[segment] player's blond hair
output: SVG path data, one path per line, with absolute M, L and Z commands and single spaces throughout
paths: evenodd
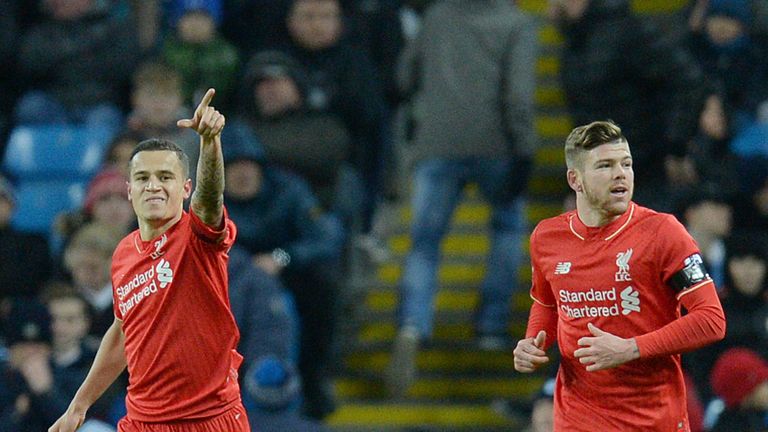
M 580 161 L 581 157 L 584 153 L 601 145 L 616 142 L 627 142 L 626 138 L 623 134 L 620 127 L 610 120 L 604 121 L 596 121 L 589 124 L 580 126 L 573 129 L 565 141 L 565 155 L 566 165 L 568 169 L 574 168 Z

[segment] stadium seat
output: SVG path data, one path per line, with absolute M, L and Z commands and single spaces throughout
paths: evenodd
M 27 180 L 20 182 L 16 188 L 17 207 L 11 221 L 12 226 L 22 231 L 39 233 L 47 236 L 56 217 L 60 212 L 72 210 L 80 207 L 84 198 L 85 190 L 87 183 L 83 181 L 66 181 L 59 179 L 50 179 L 46 180 Z
M 11 133 L 3 160 L 3 171 L 17 181 L 24 181 L 32 179 L 50 179 L 54 178 L 87 180 L 99 169 L 112 136 L 111 130 L 65 125 L 46 125 L 44 126 L 22 126 L 14 128 Z

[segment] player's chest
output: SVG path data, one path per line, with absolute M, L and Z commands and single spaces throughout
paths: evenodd
M 649 236 L 645 238 L 629 239 L 621 241 L 587 241 L 577 240 L 553 245 L 546 249 L 539 260 L 540 270 L 553 289 L 563 287 L 574 290 L 645 284 L 659 275 L 655 263 L 653 245 Z
M 131 316 L 153 308 L 153 304 L 162 303 L 164 299 L 175 286 L 174 282 L 178 277 L 178 268 L 183 255 L 171 244 L 167 244 L 149 251 L 131 251 L 123 257 L 117 257 L 113 266 L 113 281 L 114 299 L 124 321 L 129 320 Z

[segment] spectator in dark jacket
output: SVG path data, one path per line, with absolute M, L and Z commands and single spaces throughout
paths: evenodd
M 86 370 L 82 369 L 82 375 L 74 379 L 69 374 L 73 371 L 62 368 L 56 369 L 51 362 L 51 319 L 44 305 L 37 301 L 16 299 L 10 303 L 10 308 L 3 320 L 6 331 L 5 342 L 8 348 L 7 356 L 0 359 L 0 432 L 42 432 L 67 408 L 69 399 L 75 394 L 80 380 L 84 378 Z
M 322 426 L 300 416 L 298 409 L 301 399 L 301 381 L 296 366 L 299 345 L 298 318 L 292 296 L 284 288 L 278 279 L 272 277 L 253 264 L 250 254 L 242 248 L 235 246 L 230 250 L 228 268 L 230 283 L 230 303 L 241 334 L 239 350 L 245 358 L 241 369 L 243 401 L 246 408 L 251 426 L 256 430 L 264 432 L 303 431 L 321 431 Z
M 343 37 L 344 31 L 342 8 L 338 0 L 292 0 L 286 22 L 290 40 L 289 44 L 281 48 L 288 52 L 302 64 L 307 73 L 307 106 L 311 111 L 328 112 L 339 115 L 349 130 L 352 141 L 350 160 L 363 176 L 365 212 L 362 231 L 369 234 L 376 204 L 382 193 L 383 162 L 390 160 L 388 153 L 389 143 L 387 123 L 387 112 L 382 83 L 369 54 Z
M 767 48 L 763 39 L 749 33 L 753 18 L 750 0 L 709 0 L 702 30 L 692 33 L 690 41 L 693 53 L 700 63 L 709 85 L 721 91 L 716 96 L 720 98 L 728 117 L 729 135 L 733 134 L 754 120 L 757 113 L 758 105 L 768 97 L 768 87 L 763 79 L 768 73 Z
M 302 66 L 287 53 L 275 50 L 257 52 L 249 62 L 245 72 L 241 105 L 241 116 L 233 121 L 230 130 L 234 140 L 242 141 L 244 145 L 257 139 L 262 143 L 270 162 L 298 174 L 311 185 L 324 210 L 332 212 L 339 217 L 348 232 L 361 216 L 361 191 L 358 171 L 348 163 L 350 140 L 349 131 L 338 115 L 328 112 L 318 112 L 307 109 L 306 99 L 308 90 L 306 73 Z
M 733 348 L 722 355 L 717 361 L 711 373 L 711 384 L 716 393 L 723 401 L 725 409 L 720 415 L 712 430 L 714 432 L 768 432 L 768 364 L 765 359 L 750 349 L 746 348 Z
M 562 55 L 561 78 L 570 112 L 576 124 L 585 124 L 598 119 L 610 118 L 620 125 L 633 146 L 633 156 L 638 178 L 648 179 L 645 186 L 638 188 L 638 201 L 648 201 L 644 196 L 655 192 L 653 185 L 663 185 L 665 168 L 674 173 L 681 171 L 686 161 L 686 145 L 696 132 L 698 119 L 704 102 L 702 72 L 689 52 L 650 23 L 632 14 L 628 0 L 565 0 L 555 3 L 551 11 L 565 38 L 565 46 Z
M 225 195 L 229 215 L 238 227 L 238 244 L 248 251 L 254 264 L 266 274 L 279 280 L 295 297 L 300 318 L 300 342 L 299 369 L 304 387 L 304 412 L 312 418 L 323 418 L 335 408 L 330 391 L 329 368 L 336 319 L 336 300 L 340 275 L 338 268 L 339 255 L 339 225 L 323 214 L 317 201 L 306 183 L 298 177 L 270 165 L 264 158 L 264 150 L 252 143 L 244 147 L 232 142 L 224 148 L 226 178 Z
M 112 3 L 93 0 L 46 0 L 44 4 L 49 14 L 44 21 L 32 27 L 22 39 L 19 57 L 19 72 L 34 80 L 31 91 L 23 95 L 16 108 L 16 120 L 21 123 L 84 123 L 88 125 L 107 127 L 116 132 L 122 124 L 122 114 L 119 106 L 123 98 L 122 94 L 139 55 L 138 43 L 130 21 L 114 12 Z
M 16 196 L 12 185 L 4 178 L 0 176 L 0 303 L 5 298 L 12 296 L 23 296 L 34 297 L 39 293 L 43 285 L 51 275 L 52 260 L 49 254 L 49 247 L 47 239 L 40 235 L 22 232 L 14 228 L 11 222 L 16 204 Z

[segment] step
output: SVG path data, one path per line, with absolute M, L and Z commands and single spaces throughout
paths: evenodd
M 566 100 L 563 91 L 560 87 L 552 85 L 538 85 L 535 91 L 535 96 L 536 106 L 540 108 L 551 108 L 566 109 Z
M 490 373 L 511 374 L 515 373 L 512 358 L 511 351 L 493 352 L 477 351 L 458 351 L 447 348 L 437 349 L 438 348 L 420 350 L 417 356 L 417 367 L 420 372 L 459 373 Z M 382 351 L 373 353 L 360 352 L 345 356 L 344 365 L 348 371 L 371 374 L 382 374 L 389 364 L 391 355 L 389 351 Z
M 450 378 L 419 377 L 406 395 L 409 399 L 441 401 L 452 400 L 463 400 L 486 401 L 501 398 L 519 398 L 528 396 L 538 391 L 543 383 L 543 378 L 519 374 L 513 376 L 500 378 L 499 377 L 483 378 L 458 376 Z M 373 399 L 380 400 L 388 397 L 383 385 L 382 376 L 376 375 L 367 379 L 342 377 L 335 380 L 336 395 L 342 399 Z
M 652 15 L 661 14 L 668 14 L 678 12 L 689 4 L 691 0 L 632 0 L 632 9 L 635 13 Z M 548 8 L 548 0 L 518 0 L 517 3 L 520 9 L 532 14 L 542 16 L 546 15 Z
M 442 264 L 438 271 L 438 282 L 440 285 L 447 284 L 457 284 L 477 286 L 481 283 L 485 273 L 485 267 L 484 263 L 476 263 L 472 264 L 460 263 L 454 264 Z M 379 267 L 377 271 L 377 277 L 379 282 L 385 284 L 393 285 L 397 283 L 401 277 L 402 273 L 402 265 L 394 263 L 388 263 Z M 530 281 L 530 268 L 524 265 L 518 273 L 518 279 L 520 283 Z
M 535 125 L 537 132 L 540 137 L 551 138 L 566 138 L 573 128 L 572 122 L 569 116 L 564 114 L 562 115 L 537 115 L 535 119 Z
M 373 346 L 391 344 L 395 337 L 397 330 L 397 326 L 392 320 L 380 321 L 366 320 L 359 328 L 356 339 L 359 343 L 358 348 L 365 346 Z M 445 323 L 441 321 L 436 323 L 433 331 L 432 340 L 438 343 L 470 343 L 474 341 L 475 334 L 474 327 L 470 321 L 463 320 L 462 322 L 452 323 Z M 520 336 L 524 334 L 526 326 L 525 320 L 522 322 L 513 322 L 510 326 L 510 330 L 512 335 Z
M 471 235 L 487 235 L 486 230 L 491 217 L 492 210 L 490 205 L 482 199 L 467 196 L 457 206 L 450 222 L 450 232 L 465 236 L 459 240 L 469 240 L 476 243 L 468 246 L 470 251 L 487 247 L 487 245 L 481 244 L 476 240 L 470 240 Z M 544 175 L 544 174 L 533 176 L 530 181 L 529 186 L 530 193 L 537 195 L 549 195 L 553 191 L 560 192 L 567 189 L 564 172 Z M 551 203 L 529 200 L 526 210 L 528 224 L 538 222 L 542 213 L 555 215 L 560 213 L 560 208 L 555 209 Z M 413 215 L 410 205 L 404 205 L 399 211 L 399 233 L 403 234 L 408 232 Z M 444 245 L 450 250 L 461 250 L 460 245 L 455 243 L 459 239 L 449 240 L 450 234 L 445 241 L 450 241 L 450 245 Z M 469 233 L 459 231 L 463 229 L 470 229 Z M 398 243 L 393 247 L 403 247 L 404 245 Z M 470 230 L 475 227 L 480 230 Z
M 435 308 L 436 312 L 462 311 L 471 311 L 475 310 L 480 298 L 479 289 L 470 288 L 463 290 L 448 290 L 442 289 L 437 292 L 435 299 Z M 399 295 L 393 290 L 379 290 L 369 292 L 365 301 L 365 306 L 369 311 L 378 312 L 395 311 L 399 300 Z M 513 295 L 513 304 L 511 305 L 514 309 L 525 310 L 530 306 L 529 301 L 529 296 L 527 290 Z
M 327 424 L 334 429 L 345 427 L 362 427 L 354 431 L 383 431 L 387 428 L 420 427 L 436 427 L 441 431 L 454 430 L 461 427 L 476 431 L 480 428 L 504 427 L 509 428 L 518 426 L 496 413 L 489 404 L 456 403 L 448 404 L 372 403 L 345 403 L 327 420 Z

